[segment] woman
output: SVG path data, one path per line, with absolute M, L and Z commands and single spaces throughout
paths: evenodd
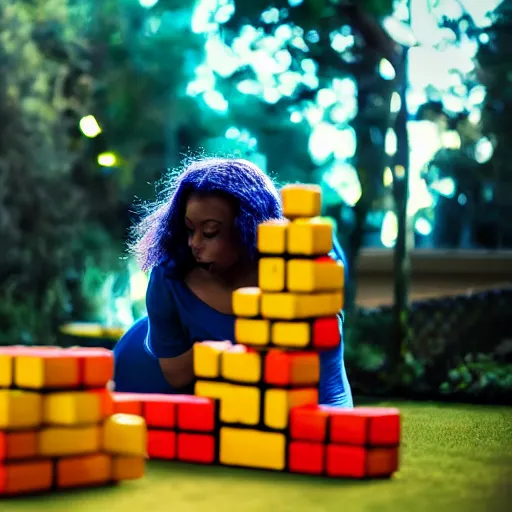
M 244 160 L 212 158 L 194 162 L 172 181 L 168 197 L 148 214 L 135 229 L 135 240 L 132 247 L 142 269 L 151 272 L 146 296 L 147 316 L 136 322 L 117 344 L 114 350 L 116 364 L 114 378 L 116 391 L 147 393 L 192 393 L 194 381 L 192 349 L 194 342 L 207 340 L 220 341 L 234 339 L 234 317 L 231 304 L 232 293 L 237 287 L 258 286 L 256 236 L 258 223 L 283 216 L 280 195 L 269 177 L 253 164 Z M 337 349 L 322 353 L 319 398 L 322 404 L 352 407 L 352 397 L 345 370 L 342 345 Z M 342 255 L 336 244 L 338 258 Z

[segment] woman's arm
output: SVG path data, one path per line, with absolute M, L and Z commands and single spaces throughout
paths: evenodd
M 194 382 L 193 345 L 183 328 L 177 305 L 164 268 L 157 266 L 152 270 L 146 295 L 146 303 L 148 318 L 148 330 L 145 342 L 145 347 L 148 352 L 159 360 L 160 367 L 166 380 L 174 389 L 179 390 L 187 387 Z M 217 344 L 220 349 L 222 345 L 231 344 L 231 342 L 207 342 Z
M 193 347 L 181 355 L 173 357 L 159 358 L 160 367 L 165 378 L 172 387 L 176 389 L 184 388 L 190 385 L 194 380 L 193 357 Z
M 170 358 L 160 358 L 159 361 L 164 376 L 171 386 L 177 389 L 186 387 L 192 383 L 195 379 L 193 359 L 193 347 L 181 355 Z M 224 350 L 233 346 L 232 341 L 205 341 L 204 343 L 213 345 L 219 350 Z
M 151 272 L 146 295 L 146 305 L 148 317 L 148 330 L 145 342 L 145 347 L 148 352 L 159 360 L 161 370 L 165 378 L 172 387 L 178 390 L 191 384 L 194 380 L 193 365 L 193 353 L 192 346 L 183 328 L 179 313 L 165 268 L 157 266 Z
M 320 374 L 319 400 L 322 405 L 353 408 L 353 401 L 351 389 L 347 376 L 344 361 L 343 330 L 343 317 L 341 313 L 338 317 L 341 340 L 340 346 L 334 349 L 320 352 Z

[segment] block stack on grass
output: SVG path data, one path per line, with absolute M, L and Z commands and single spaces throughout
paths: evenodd
M 104 349 L 64 349 L 49 347 L 2 347 L 0 351 L 0 496 L 42 492 L 54 489 L 90 486 L 141 478 L 144 474 L 147 443 L 147 433 L 144 419 L 138 416 L 123 414 L 113 414 L 113 400 L 107 386 L 113 375 L 113 356 L 111 351 Z
M 391 476 L 397 469 L 400 434 L 399 412 L 394 409 L 360 409 L 350 410 L 318 406 L 318 388 L 320 376 L 320 351 L 338 348 L 341 341 L 338 315 L 343 307 L 344 266 L 328 256 L 333 247 L 332 223 L 320 217 L 321 197 L 319 186 L 289 185 L 282 189 L 283 208 L 286 220 L 265 222 L 258 227 L 259 281 L 257 288 L 241 288 L 233 293 L 233 309 L 236 316 L 235 331 L 236 346 L 228 348 L 207 342 L 194 345 L 194 369 L 197 380 L 195 394 L 219 401 L 219 464 L 352 478 Z

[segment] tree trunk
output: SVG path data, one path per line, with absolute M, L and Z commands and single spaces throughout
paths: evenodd
M 397 152 L 394 160 L 393 173 L 393 190 L 397 219 L 397 237 L 394 255 L 394 271 L 395 275 L 394 298 L 394 312 L 395 340 L 393 352 L 390 356 L 391 367 L 395 367 L 401 363 L 408 343 L 409 335 L 408 319 L 409 311 L 410 257 L 410 243 L 411 239 L 409 218 L 407 213 L 409 182 L 409 148 L 407 128 L 406 79 L 407 56 L 408 52 L 404 48 L 403 57 L 397 75 L 398 91 L 401 97 L 401 108 L 396 117 L 395 130 L 397 137 Z

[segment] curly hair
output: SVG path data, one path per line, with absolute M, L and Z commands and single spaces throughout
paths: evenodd
M 184 220 L 186 202 L 191 193 L 208 194 L 218 194 L 234 201 L 237 213 L 235 221 L 242 246 L 251 260 L 257 259 L 256 241 L 257 225 L 263 221 L 282 218 L 282 208 L 281 197 L 272 179 L 253 163 L 242 159 L 220 158 L 205 158 L 191 162 L 178 176 L 171 177 L 170 184 L 163 197 L 147 207 L 145 214 L 133 230 L 133 240 L 129 247 L 143 271 L 149 271 L 157 265 L 166 260 L 173 260 L 176 269 L 183 269 L 192 262 Z

